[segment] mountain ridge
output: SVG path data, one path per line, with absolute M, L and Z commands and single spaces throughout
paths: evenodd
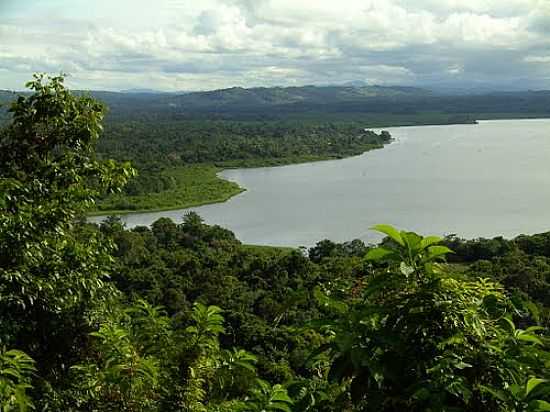
M 365 115 L 378 116 L 386 115 L 405 117 L 434 113 L 442 113 L 453 118 L 466 118 L 470 121 L 475 118 L 485 118 L 484 114 L 496 114 L 501 117 L 511 114 L 515 117 L 550 117 L 550 90 L 524 91 L 498 91 L 476 94 L 441 94 L 425 88 L 409 86 L 352 85 L 322 86 L 307 85 L 284 87 L 233 87 L 209 91 L 168 93 L 163 91 L 157 93 L 98 91 L 73 91 L 77 94 L 87 93 L 104 102 L 109 108 L 109 117 L 139 120 L 172 120 L 198 118 L 246 120 L 272 120 L 292 118 L 343 119 L 362 119 Z M 5 116 L 6 104 L 13 100 L 17 94 L 28 93 L 0 90 L 0 118 Z

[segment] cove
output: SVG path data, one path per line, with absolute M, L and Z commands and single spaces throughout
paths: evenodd
M 226 202 L 187 209 L 120 216 L 129 228 L 139 225 L 148 225 L 161 217 L 169 217 L 179 222 L 188 210 L 196 211 L 208 224 L 217 224 L 232 230 L 243 243 L 288 246 L 312 246 L 318 241 L 326 238 L 340 242 L 358 238 L 368 242 L 376 241 L 380 238 L 368 229 L 374 224 L 387 223 L 423 234 L 445 235 L 453 233 L 465 238 L 502 236 L 511 237 L 523 233 L 543 232 L 550 229 L 550 119 L 481 121 L 475 125 L 422 126 L 387 128 L 395 140 L 384 148 L 351 158 L 277 167 L 225 170 L 220 174 L 226 179 L 234 181 L 248 190 Z M 103 219 L 98 216 L 89 220 L 96 221 Z

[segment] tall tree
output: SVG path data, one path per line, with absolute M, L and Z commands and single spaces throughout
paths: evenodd
M 100 161 L 95 156 L 95 145 L 102 129 L 101 124 L 105 110 L 102 104 L 87 96 L 74 96 L 64 86 L 62 76 L 50 78 L 43 75 L 35 75 L 34 80 L 25 85 L 34 93 L 18 98 L 9 109 L 11 121 L 7 127 L 0 131 L 0 345 L 23 350 L 36 360 L 38 375 L 48 380 L 59 378 L 79 351 L 88 330 L 87 316 L 98 303 L 111 293 L 104 281 L 108 274 L 111 261 L 111 244 L 96 233 L 74 224 L 100 193 L 118 190 L 134 173 L 128 164 L 118 164 L 113 161 Z

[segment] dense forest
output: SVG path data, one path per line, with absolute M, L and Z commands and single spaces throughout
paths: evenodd
M 391 140 L 387 132 L 377 134 L 366 129 L 362 122 L 306 121 L 275 121 L 209 120 L 198 118 L 173 120 L 164 116 L 163 111 L 154 105 L 152 109 L 158 116 L 141 116 L 137 119 L 131 114 L 140 109 L 142 104 L 152 104 L 156 101 L 154 96 L 139 96 L 111 93 L 94 93 L 115 105 L 109 110 L 102 137 L 97 148 L 99 157 L 131 162 L 137 173 L 119 194 L 105 196 L 97 203 L 96 213 L 119 211 L 154 210 L 185 207 L 225 200 L 243 190 L 235 184 L 218 178 L 216 174 L 223 167 L 242 167 L 271 166 L 346 157 L 360 154 L 366 151 L 380 148 Z M 11 94 L 0 95 L 6 103 L 15 97 Z M 4 121 L 9 120 L 9 113 L 4 113 Z
M 116 217 L 98 225 L 85 223 L 84 215 L 105 192 L 119 192 L 135 172 L 130 165 L 95 155 L 105 108 L 93 98 L 71 94 L 63 85 L 63 79 L 38 76 L 28 85 L 33 92 L 12 103 L 9 124 L 0 131 L 0 403 L 3 411 L 238 411 L 550 411 L 550 310 L 550 233 L 506 239 L 466 239 L 428 237 L 382 225 L 372 228 L 387 235 L 380 245 L 366 245 L 357 240 L 339 245 L 324 239 L 309 251 L 244 245 L 227 229 L 205 225 L 197 214 L 187 214 L 180 225 L 162 218 L 149 227 L 126 230 Z

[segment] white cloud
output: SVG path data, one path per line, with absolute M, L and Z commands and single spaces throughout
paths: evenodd
M 540 68 L 550 46 L 550 0 L 200 0 L 166 0 L 154 2 L 143 0 L 97 0 L 93 6 L 83 0 L 59 0 L 36 3 L 26 11 L 22 5 L 28 0 L 19 0 L 16 13 L 8 8 L 0 26 L 0 88 L 18 88 L 36 71 L 71 72 L 71 83 L 78 87 L 112 88 L 147 87 L 166 89 L 200 89 L 220 87 L 315 83 L 324 84 L 356 79 L 380 83 L 428 84 L 432 81 L 443 82 L 516 81 L 519 75 L 528 78 L 535 87 L 549 87 L 547 76 L 541 76 Z
M 525 42 L 525 35 L 522 31 L 521 19 L 516 17 L 508 18 L 495 18 L 485 14 L 461 13 L 457 13 L 449 16 L 446 20 L 442 22 L 438 37 L 442 41 L 450 43 L 462 43 L 466 45 L 484 46 L 491 47 L 515 47 L 519 46 Z
M 528 63 L 550 63 L 550 55 L 545 55 L 547 56 L 528 56 L 524 58 L 524 61 Z

